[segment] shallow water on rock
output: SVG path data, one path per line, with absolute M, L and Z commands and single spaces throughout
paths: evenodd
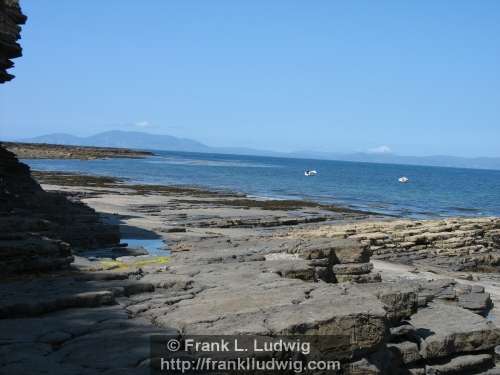
M 149 255 L 156 256 L 166 256 L 170 255 L 170 251 L 166 248 L 166 244 L 160 239 L 128 239 L 124 238 L 120 240 L 123 243 L 127 243 L 129 248 L 138 248 L 142 247 L 148 251 Z
M 106 248 L 87 250 L 79 253 L 79 255 L 95 260 L 99 258 L 111 258 L 113 259 L 125 256 L 168 256 L 172 253 L 167 248 L 166 244 L 160 239 L 133 239 L 121 238 L 121 244 L 126 244 L 129 246 L 121 246 Z

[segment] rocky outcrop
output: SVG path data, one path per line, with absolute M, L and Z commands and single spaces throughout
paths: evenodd
M 0 0 L 0 83 L 3 83 L 14 78 L 14 76 L 6 71 L 14 66 L 12 59 L 20 57 L 22 53 L 22 49 L 19 43 L 17 42 L 20 38 L 21 29 L 19 25 L 25 24 L 26 16 L 23 15 L 19 6 L 18 1 L 12 0 Z
M 491 322 L 478 315 L 455 306 L 451 306 L 445 303 L 434 303 L 425 308 L 421 309 L 418 313 L 412 316 L 409 323 L 413 325 L 416 329 L 417 334 L 420 339 L 420 353 L 424 359 L 431 360 L 448 357 L 454 354 L 480 352 L 494 349 L 500 339 L 500 330 Z
M 412 313 L 408 320 L 394 321 L 385 345 L 380 346 L 377 351 L 352 364 L 354 374 L 444 374 L 457 375 L 486 374 L 494 365 L 494 351 L 500 340 L 500 330 L 491 322 L 480 316 L 456 306 L 439 301 Z
M 281 246 L 292 253 L 276 252 L 273 248 L 279 245 L 269 243 L 265 261 L 256 254 L 249 256 L 247 248 L 238 246 L 232 256 L 228 248 L 208 246 L 211 250 L 211 259 L 198 254 L 178 253 L 174 263 L 163 273 L 147 274 L 140 280 L 165 289 L 165 293 L 174 293 L 177 299 L 159 294 L 127 306 L 131 316 L 151 319 L 159 327 L 173 327 L 185 335 L 219 333 L 267 336 L 324 334 L 338 337 L 337 346 L 332 348 L 336 358 L 342 361 L 345 374 L 480 374 L 493 366 L 493 348 L 500 343 L 500 331 L 490 322 L 473 310 L 469 311 L 459 304 L 462 297 L 485 293 L 478 288 L 446 282 L 428 282 L 424 280 L 408 280 L 404 282 L 382 282 L 362 284 L 328 282 L 315 278 L 310 262 L 331 259 L 350 262 L 333 264 L 344 272 L 343 265 L 353 266 L 353 275 L 368 262 L 364 247 L 355 241 L 331 241 L 329 247 L 312 242 L 300 245 L 284 242 Z
M 386 260 L 399 263 L 410 264 L 427 264 L 437 267 L 441 267 L 456 271 L 470 271 L 494 269 L 500 265 L 500 218 L 449 218 L 451 219 L 420 221 L 405 220 L 374 222 L 367 222 L 344 225 L 335 225 L 323 226 L 315 230 L 300 230 L 289 233 L 291 237 L 309 238 L 315 237 L 358 240 L 368 248 L 374 259 Z
M 120 238 L 118 227 L 101 223 L 99 215 L 92 209 L 79 202 L 72 202 L 61 194 L 45 192 L 32 178 L 28 167 L 18 161 L 12 153 L 0 147 L 0 225 L 2 229 L 0 236 L 0 266 L 4 272 L 38 271 L 61 268 L 68 266 L 72 259 L 70 246 L 77 247 L 93 247 L 118 244 Z
M 19 239 L 0 240 L 0 253 L 1 257 L 0 264 L 4 273 L 34 271 L 49 270 L 67 267 L 73 260 L 72 253 L 70 247 L 67 243 L 46 238 L 26 235 L 27 236 L 19 236 Z
M 493 367 L 494 349 L 500 340 L 500 330 L 491 322 L 473 313 L 460 308 L 443 303 L 433 303 L 429 307 L 422 309 L 409 320 L 409 324 L 416 329 L 412 341 L 419 346 L 418 353 L 413 350 L 410 357 L 416 359 L 409 362 L 414 368 L 425 368 L 426 374 L 475 374 Z M 409 355 L 403 351 L 411 346 L 408 345 L 394 347 L 404 357 Z
M 369 261 L 370 257 L 368 247 L 355 240 L 333 239 L 335 240 L 316 239 L 287 241 L 281 245 L 286 249 L 286 254 L 293 255 L 302 260 L 302 263 L 311 271 L 314 276 L 314 280 L 320 280 L 331 283 L 353 282 L 358 283 L 367 283 L 380 281 L 380 275 L 372 273 L 373 266 Z M 281 268 L 295 265 L 285 261 L 281 263 Z M 281 273 L 286 277 L 286 273 Z

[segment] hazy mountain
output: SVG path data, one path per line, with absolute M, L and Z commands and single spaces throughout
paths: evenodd
M 130 131 L 120 131 L 116 130 L 100 133 L 87 137 L 78 137 L 68 134 L 60 133 L 52 134 L 21 140 L 23 142 L 60 144 L 90 146 L 113 147 L 118 147 L 138 149 L 167 150 L 178 151 L 211 152 L 211 148 L 199 142 L 189 139 L 176 137 L 168 135 L 161 135 Z
M 124 131 L 109 131 L 86 137 L 79 137 L 68 134 L 60 133 L 51 134 L 33 138 L 18 140 L 24 142 L 91 146 L 120 147 L 138 149 L 161 150 L 196 152 L 224 153 L 231 154 L 304 158 L 362 162 L 416 165 L 490 169 L 500 169 L 500 158 L 490 158 L 486 157 L 470 158 L 440 155 L 423 157 L 398 155 L 390 153 L 353 153 L 349 154 L 309 151 L 300 151 L 289 153 L 284 153 L 272 151 L 233 147 L 212 147 L 191 139 L 177 137 L 166 135 L 151 134 L 142 132 Z
M 109 131 L 86 137 L 79 137 L 63 133 L 55 133 L 31 138 L 19 139 L 20 142 L 35 143 L 43 143 L 69 145 L 96 146 L 107 147 L 118 147 L 138 149 L 161 150 L 196 152 L 206 152 L 249 155 L 274 156 L 279 156 L 286 157 L 286 154 L 272 151 L 259 150 L 250 148 L 226 147 L 211 147 L 197 141 L 189 139 L 166 135 L 161 135 L 132 131 Z

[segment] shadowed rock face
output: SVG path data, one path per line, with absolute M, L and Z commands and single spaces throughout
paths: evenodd
M 21 27 L 19 25 L 26 23 L 26 16 L 22 14 L 19 4 L 17 0 L 0 0 L 0 83 L 3 83 L 14 78 L 14 76 L 6 71 L 14 65 L 11 59 L 12 59 L 22 56 L 22 49 L 19 43 L 17 42 L 20 38 Z
M 16 207 L 27 207 L 29 203 L 24 200 L 26 195 L 30 195 L 35 199 L 38 194 L 42 193 L 41 187 L 31 178 L 28 166 L 19 162 L 12 153 L 0 147 L 0 212 L 3 216 L 12 211 Z
M 0 147 L 0 229 L 0 267 L 4 272 L 37 271 L 61 268 L 69 265 L 73 259 L 70 246 L 86 248 L 118 244 L 120 238 L 118 226 L 104 224 L 100 222 L 99 216 L 94 210 L 83 204 L 71 201 L 61 194 L 46 192 L 31 177 L 29 167 L 18 161 L 14 154 Z

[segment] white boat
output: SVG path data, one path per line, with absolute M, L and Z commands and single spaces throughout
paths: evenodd
M 397 180 L 401 183 L 408 183 L 409 181 L 410 180 L 406 177 L 405 176 L 401 177 Z
M 313 176 L 317 175 L 317 171 L 315 170 L 306 170 L 304 173 L 305 176 Z

